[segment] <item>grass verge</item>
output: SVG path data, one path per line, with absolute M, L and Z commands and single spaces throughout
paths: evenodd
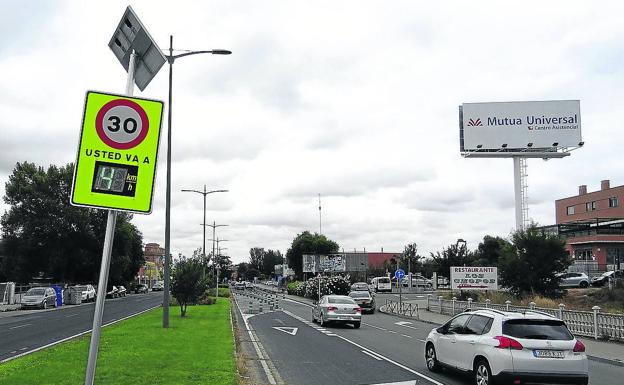
M 95 383 L 99 385 L 140 384 L 193 385 L 197 384 L 236 385 L 237 380 L 232 331 L 229 316 L 230 301 L 223 297 L 217 304 L 209 306 L 189 306 L 187 316 L 181 319 L 178 307 L 170 308 L 170 328 L 162 329 L 162 308 L 157 309 L 108 327 L 102 330 Z M 90 339 L 90 334 L 0 365 L 0 384 L 41 385 L 73 385 L 83 383 Z

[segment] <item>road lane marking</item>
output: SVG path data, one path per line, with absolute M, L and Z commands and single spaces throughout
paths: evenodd
M 388 333 L 398 334 L 398 332 L 390 330 L 388 330 Z
M 365 325 L 378 329 L 383 331 L 387 331 L 387 329 L 383 328 L 373 325 L 366 323 L 362 323 Z
M 76 316 L 78 315 L 78 313 L 74 313 L 74 314 L 67 315 L 65 316 L 66 318 Z
M 418 328 L 412 326 L 408 326 L 413 323 L 412 322 L 406 321 L 399 321 L 401 322 L 397 322 L 394 324 L 408 328 L 415 329 L 413 330 L 418 330 Z
M 0 360 L 0 364 L 10 361 L 15 359 L 44 349 L 61 343 L 81 336 L 91 332 L 91 328 L 87 330 L 82 332 L 62 339 L 43 346 L 39 347 L 33 349 L 2 360 Z M 133 314 L 118 320 L 114 322 L 110 322 L 102 325 L 102 327 L 106 327 L 115 323 L 144 313 L 154 309 L 161 306 L 161 303 L 152 307 L 142 311 Z
M 401 334 L 401 336 L 408 338 L 412 338 L 414 337 L 405 334 Z
M 290 335 L 294 336 L 297 334 L 298 328 L 294 327 L 272 327 L 272 328 L 283 332 Z
M 379 357 L 371 353 L 364 350 L 361 350 L 361 352 L 379 361 L 383 360 Z
M 32 325 L 33 324 L 24 324 L 22 325 L 15 326 L 13 327 L 8 328 L 10 329 L 16 329 Z
M 28 349 L 27 348 L 27 347 L 23 347 L 23 348 L 18 349 L 21 351 Z
M 390 359 L 376 352 L 371 349 L 365 347 L 341 335 L 335 335 L 339 338 L 350 343 L 355 346 L 359 348 L 367 351 L 371 353 L 375 354 L 384 360 L 401 368 L 422 378 L 426 380 L 431 382 L 436 385 L 446 385 L 430 377 L 408 367 Z
M 243 319 L 245 326 L 253 345 L 261 364 L 261 365 L 270 384 L 276 385 L 277 383 L 270 370 L 267 364 L 264 356 L 260 350 L 259 344 L 262 342 L 256 340 L 253 336 L 252 330 L 249 324 L 248 319 L 250 317 L 244 317 L 244 314 L 241 309 L 239 305 L 237 300 L 235 299 L 236 305 Z

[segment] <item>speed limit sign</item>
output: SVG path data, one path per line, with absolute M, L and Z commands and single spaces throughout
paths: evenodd
M 90 91 L 87 94 L 72 189 L 71 203 L 75 205 L 147 213 L 151 212 L 151 207 L 163 109 L 163 102 L 154 100 Z

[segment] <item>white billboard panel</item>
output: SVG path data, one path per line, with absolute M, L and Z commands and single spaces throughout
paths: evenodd
M 498 282 L 497 267 L 450 267 L 451 287 L 452 290 L 489 290 L 498 291 Z
M 581 130 L 580 100 L 560 100 L 556 101 L 499 102 L 487 103 L 466 103 L 462 104 L 463 151 L 540 148 L 567 147 L 578 147 L 582 141 Z
M 316 256 L 314 255 L 303 255 L 303 272 L 314 273 L 316 272 L 316 262 L 315 264 Z
M 319 265 L 319 271 L 324 272 L 346 272 L 346 260 L 345 255 L 341 254 L 331 254 L 329 255 L 321 255 Z

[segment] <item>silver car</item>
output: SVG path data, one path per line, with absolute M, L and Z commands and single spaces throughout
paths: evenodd
M 330 322 L 346 323 L 351 324 L 356 328 L 359 328 L 361 324 L 362 309 L 353 299 L 348 296 L 338 295 L 328 295 L 321 297 L 320 301 L 315 302 L 312 312 L 312 321 L 315 322 L 318 320 L 321 326 L 325 326 Z
M 32 288 L 27 291 L 22 298 L 21 303 L 21 309 L 30 308 L 37 308 L 46 309 L 51 306 L 56 307 L 57 305 L 57 300 L 56 293 L 54 289 L 50 287 L 40 287 L 36 288 Z
M 590 285 L 590 280 L 588 276 L 584 273 L 573 272 L 571 273 L 565 273 L 557 275 L 559 279 L 559 287 L 576 287 L 585 288 Z

